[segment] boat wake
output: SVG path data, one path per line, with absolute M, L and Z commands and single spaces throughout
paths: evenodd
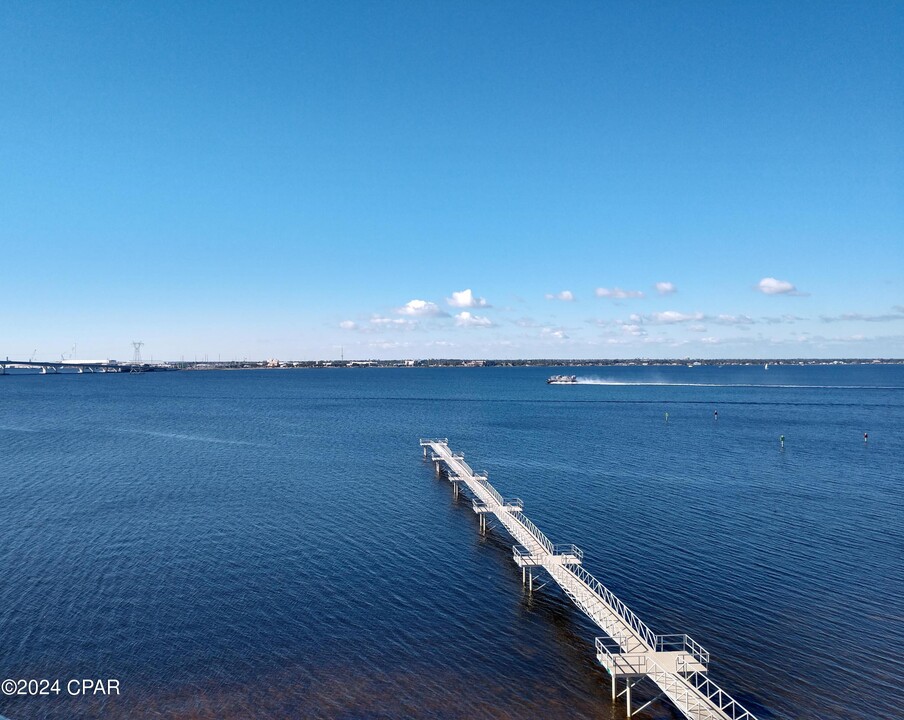
M 779 384 L 767 383 L 698 383 L 659 381 L 626 381 L 592 377 L 578 377 L 573 384 L 588 385 L 620 386 L 691 387 L 726 388 L 764 388 L 787 389 L 827 389 L 860 390 L 868 389 L 875 390 L 904 390 L 902 386 L 844 385 Z
M 141 429 L 121 428 L 116 431 L 127 434 L 136 434 L 159 438 L 190 442 L 196 442 L 229 445 L 239 445 L 261 447 L 271 447 L 273 446 L 257 442 L 241 440 L 220 438 L 207 436 L 178 433 L 153 431 Z

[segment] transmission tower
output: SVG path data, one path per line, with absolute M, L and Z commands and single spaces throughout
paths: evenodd
M 132 343 L 134 350 L 132 363 L 137 364 L 142 364 L 141 351 L 141 347 L 145 344 L 140 341 L 133 341 Z

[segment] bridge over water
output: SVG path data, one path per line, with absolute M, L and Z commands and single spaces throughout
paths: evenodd
M 114 373 L 145 372 L 156 368 L 147 364 L 139 363 L 121 363 L 109 361 L 85 361 L 63 360 L 56 361 L 16 360 L 10 360 L 7 356 L 6 360 L 0 360 L 0 375 L 6 374 L 8 368 L 35 368 L 42 374 L 57 374 L 64 370 L 75 373 Z
M 457 498 L 464 486 L 471 496 L 473 511 L 478 514 L 481 533 L 487 532 L 486 515 L 493 515 L 515 540 L 512 559 L 522 570 L 522 581 L 533 591 L 535 572 L 543 571 L 605 634 L 595 639 L 596 657 L 611 676 L 612 701 L 625 695 L 628 718 L 664 696 L 689 720 L 757 720 L 754 716 L 707 676 L 710 654 L 687 634 L 660 635 L 655 633 L 617 597 L 582 566 L 583 553 L 577 546 L 553 544 L 546 536 L 523 512 L 523 502 L 517 498 L 504 498 L 489 482 L 486 473 L 475 473 L 460 454 L 454 454 L 449 448 L 447 439 L 421 439 L 424 455 L 435 464 L 437 474 L 446 474 Z M 638 708 L 632 707 L 631 689 L 646 678 L 658 687 L 659 694 Z M 619 691 L 619 679 L 624 679 L 623 689 Z

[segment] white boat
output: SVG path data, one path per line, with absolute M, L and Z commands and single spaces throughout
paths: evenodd
M 576 376 L 572 375 L 554 375 L 547 379 L 547 384 L 576 384 L 577 380 Z

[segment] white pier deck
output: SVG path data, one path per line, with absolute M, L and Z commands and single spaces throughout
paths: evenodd
M 463 484 L 473 497 L 473 510 L 479 515 L 481 532 L 486 532 L 486 515 L 493 515 L 517 543 L 513 548 L 513 559 L 522 569 L 522 579 L 533 591 L 534 569 L 543 569 L 565 593 L 606 635 L 595 639 L 597 658 L 610 674 L 612 681 L 612 699 L 625 694 L 628 717 L 649 705 L 652 700 L 639 708 L 632 708 L 631 687 L 645 677 L 653 681 L 664 695 L 690 720 L 757 720 L 754 716 L 708 678 L 706 673 L 709 660 L 708 652 L 687 635 L 657 635 L 634 613 L 606 587 L 582 567 L 583 552 L 574 545 L 555 545 L 523 514 L 523 502 L 518 498 L 506 499 L 490 484 L 485 473 L 475 473 L 460 454 L 456 455 L 450 450 L 446 439 L 426 439 L 420 441 L 425 457 L 433 461 L 438 473 L 444 468 L 457 496 Z M 626 678 L 625 688 L 617 692 L 618 677 Z

